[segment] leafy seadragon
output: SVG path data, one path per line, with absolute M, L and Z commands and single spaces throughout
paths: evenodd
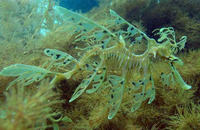
M 44 52 L 47 56 L 51 57 L 51 61 L 46 63 L 41 67 L 19 64 L 15 64 L 4 68 L 0 73 L 2 76 L 19 76 L 18 78 L 11 82 L 8 88 L 18 82 L 22 81 L 27 85 L 41 80 L 48 75 L 55 75 L 51 82 L 53 84 L 64 78 L 69 79 L 78 73 L 84 72 L 88 72 L 88 76 L 84 78 L 76 89 L 69 102 L 71 102 L 78 98 L 85 90 L 87 93 L 100 92 L 109 87 L 109 102 L 106 108 L 109 108 L 109 112 L 108 119 L 112 119 L 116 114 L 122 102 L 124 93 L 128 92 L 132 97 L 131 103 L 133 104 L 131 110 L 133 112 L 139 108 L 142 102 L 149 98 L 148 103 L 149 105 L 155 98 L 155 88 L 153 78 L 151 73 L 152 69 L 152 59 L 161 59 L 165 62 L 168 63 L 172 71 L 169 75 L 162 74 L 161 77 L 163 83 L 168 85 L 172 82 L 176 82 L 184 89 L 189 89 L 192 87 L 185 83 L 176 69 L 175 64 L 183 64 L 181 60 L 173 55 L 184 48 L 186 40 L 186 36 L 182 37 L 179 42 L 176 42 L 174 31 L 172 27 L 157 29 L 155 31 L 160 37 L 157 42 L 153 39 L 148 37 L 146 34 L 129 23 L 112 10 L 110 10 L 110 15 L 114 17 L 113 19 L 107 22 L 105 27 L 85 17 L 64 8 L 58 6 L 55 8 L 64 20 L 73 24 L 74 32 L 71 31 L 72 35 L 76 35 L 75 43 L 79 44 L 86 43 L 87 46 L 81 48 L 77 47 L 75 48 L 84 52 L 78 60 L 70 55 L 61 51 L 54 49 L 45 49 Z M 71 70 L 64 73 L 55 72 L 51 71 L 52 67 L 55 66 L 59 68 L 66 67 L 73 62 L 76 66 Z M 129 78 L 137 73 L 140 79 Z M 124 29 L 119 30 L 115 30 L 119 27 Z M 116 70 L 120 73 L 115 73 Z

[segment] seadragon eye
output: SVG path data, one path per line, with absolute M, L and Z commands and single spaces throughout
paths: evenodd
M 175 64 L 183 66 L 181 65 L 183 65 L 183 61 L 179 58 L 172 55 L 173 56 L 167 56 L 166 59 L 168 61 L 171 63 Z

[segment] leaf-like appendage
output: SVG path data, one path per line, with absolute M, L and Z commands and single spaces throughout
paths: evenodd
M 92 93 L 96 91 L 101 87 L 104 80 L 105 80 L 105 75 L 106 77 L 105 73 L 106 75 L 106 68 L 104 67 L 102 67 L 102 72 L 101 73 L 96 75 L 93 80 L 94 83 L 96 83 L 92 85 L 92 88 L 87 90 L 86 92 L 88 93 Z
M 70 102 L 71 102 L 78 98 L 87 88 L 94 79 L 95 82 L 99 81 L 98 80 L 97 76 L 98 77 L 97 73 L 100 69 L 101 67 L 102 69 L 102 61 L 97 67 L 97 68 L 93 70 L 93 74 L 86 78 L 82 80 L 82 82 L 76 89 L 74 93 L 69 101 Z
M 145 79 L 145 78 L 138 81 L 140 82 L 133 82 L 131 83 L 131 87 L 127 88 L 127 90 L 125 90 L 130 92 L 128 93 L 134 93 L 132 94 L 133 98 L 133 99 L 127 102 L 133 102 L 133 105 L 131 109 L 131 112 L 134 112 L 135 111 L 141 106 L 142 102 L 149 98 L 148 104 L 150 104 L 155 98 L 155 89 L 154 82 L 151 76 L 150 75 L 149 79 Z M 149 82 L 153 83 L 151 85 L 151 87 L 146 87 Z M 142 88 L 142 92 L 138 93 L 139 92 L 135 93 L 135 91 L 137 91 L 141 88 Z
M 124 90 L 124 81 L 121 77 L 114 75 L 108 75 L 108 77 L 107 77 L 109 82 L 111 85 L 110 95 L 110 99 L 109 102 L 108 107 L 110 107 L 108 118 L 108 119 L 112 119 L 116 114 L 119 109 L 120 106 L 122 101 Z
M 11 82 L 7 88 L 7 89 L 12 86 L 17 82 L 19 82 L 23 80 L 26 86 L 27 85 L 28 85 L 35 81 L 36 81 L 36 82 L 41 80 L 42 79 L 48 74 L 55 73 L 53 72 L 52 72 L 43 68 L 27 65 L 21 64 L 20 64 L 15 64 L 11 65 L 3 69 L 0 73 L 0 75 L 7 76 L 19 76 L 18 78 Z
M 156 29 L 152 32 L 156 32 L 155 35 L 159 35 L 161 37 L 158 40 L 158 42 L 161 42 L 163 44 L 168 44 L 170 45 L 170 49 L 172 54 L 175 54 L 180 51 L 185 47 L 185 44 L 187 40 L 187 37 L 186 36 L 182 36 L 179 42 L 176 42 L 175 33 L 174 29 L 172 28 L 174 27 L 169 27 L 167 28 Z
M 75 28 L 75 29 L 74 33 L 72 30 L 71 34 L 79 34 L 75 37 L 78 38 L 74 41 L 85 41 L 89 43 L 90 43 L 92 39 L 92 44 L 94 44 L 103 45 L 105 49 L 107 45 L 111 40 L 117 40 L 116 36 L 112 33 L 105 27 L 83 16 L 79 14 L 62 7 L 58 6 L 56 6 L 56 10 L 57 10 L 59 14 L 62 18 L 63 19 L 69 22 L 71 23 L 69 24 L 74 24 L 73 28 Z
M 68 54 L 64 52 L 54 49 L 45 49 L 44 52 L 46 55 L 52 57 L 51 62 L 47 68 L 48 69 L 50 69 L 53 65 L 58 67 L 58 68 L 62 66 L 66 66 L 72 62 L 78 63 L 77 62 L 77 60 L 75 58 Z M 44 67 L 47 63 L 47 62 L 43 65 Z

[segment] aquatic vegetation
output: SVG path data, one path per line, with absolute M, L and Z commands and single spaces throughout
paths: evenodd
M 0 36 L 2 39 L 0 42 L 0 44 L 10 44 L 8 43 L 15 44 L 21 44 L 25 47 L 27 44 L 31 44 L 35 43 L 33 41 L 37 39 L 39 39 L 40 29 L 45 28 L 44 24 L 42 27 L 42 24 L 47 17 L 46 16 L 45 18 L 41 12 L 45 12 L 47 16 L 49 10 L 44 6 L 44 5 L 48 3 L 48 1 L 46 0 L 39 1 L 21 0 L 22 1 L 14 0 L 3 0 L 1 1 L 0 2 L 0 8 L 2 11 L 0 15 L 1 18 L 0 21 L 2 25 L 0 28 Z
M 105 108 L 109 110 L 108 119 L 112 119 L 118 111 L 125 95 L 131 96 L 131 100 L 126 101 L 125 104 L 132 104 L 131 108 L 131 112 L 136 111 L 141 106 L 142 102 L 148 99 L 148 104 L 152 103 L 155 98 L 155 91 L 154 78 L 152 74 L 155 60 L 159 60 L 167 64 L 171 70 L 170 74 L 161 73 L 161 80 L 163 84 L 168 86 L 175 83 L 183 89 L 186 90 L 192 88 L 185 83 L 177 70 L 175 66 L 178 65 L 183 65 L 183 61 L 174 55 L 184 48 L 187 37 L 185 36 L 181 37 L 179 42 L 176 41 L 174 29 L 172 27 L 157 29 L 153 31 L 159 38 L 157 43 L 154 39 L 148 37 L 146 34 L 129 23 L 112 10 L 110 10 L 110 14 L 114 19 L 107 21 L 106 27 L 99 24 L 85 17 L 64 8 L 57 6 L 56 9 L 63 19 L 73 25 L 69 30 L 71 34 L 76 36 L 74 41 L 77 45 L 76 49 L 79 50 L 78 55 L 81 57 L 78 59 L 64 52 L 54 49 L 45 49 L 44 52 L 50 59 L 41 67 L 39 67 L 21 64 L 14 64 L 4 68 L 0 73 L 0 75 L 7 76 L 20 76 L 9 84 L 8 89 L 17 82 L 23 82 L 27 85 L 41 80 L 47 76 L 55 76 L 51 81 L 51 84 L 55 84 L 63 79 L 75 79 L 77 73 L 87 73 L 87 74 L 77 88 L 69 101 L 70 102 L 75 100 L 85 92 L 90 94 L 95 92 L 99 93 L 105 90 L 109 90 L 109 92 L 105 95 L 108 96 L 108 102 Z M 63 73 L 59 72 L 54 72 L 52 68 L 69 68 L 70 64 L 75 67 Z M 124 27 L 119 30 L 111 30 L 114 28 L 120 27 Z
M 33 49 L 40 48 L 41 48 L 41 41 L 44 37 L 44 30 L 52 30 L 55 24 L 54 21 L 56 19 L 54 14 L 53 7 L 56 1 L 52 0 L 33 0 L 35 1 L 29 0 L 1 0 L 0 3 L 0 11 L 1 9 L 0 18 L 0 24 L 1 22 L 0 31 L 0 44 L 1 52 L 0 50 L 1 60 L 0 69 L 11 64 L 19 62 L 20 63 L 27 63 L 24 59 L 26 58 L 30 59 L 34 59 L 31 57 L 37 57 L 36 54 L 33 56 L 29 56 L 32 58 L 28 58 L 28 54 L 24 57 L 22 61 L 20 61 L 23 56 L 31 51 L 32 53 Z M 8 60 L 11 59 L 13 60 Z
M 198 105 L 196 105 L 192 103 L 191 104 L 187 104 L 186 106 L 186 104 L 183 106 L 177 106 L 177 111 L 176 115 L 170 117 L 169 126 L 168 128 L 171 129 L 176 129 L 180 130 L 185 129 L 198 129 L 200 128 L 199 119 L 200 121 L 200 116 L 199 111 L 200 113 L 200 106 Z
M 6 100 L 4 104 L 1 104 L 0 109 L 0 129 L 7 129 L 12 130 L 17 129 L 15 130 L 26 129 L 44 129 L 48 127 L 53 127 L 54 122 L 56 127 L 56 120 L 53 118 L 61 113 L 54 112 L 52 108 L 53 105 L 57 105 L 63 102 L 60 100 L 52 100 L 55 96 L 59 95 L 53 91 L 52 88 L 53 86 L 48 83 L 48 79 L 41 82 L 39 86 L 34 86 L 38 88 L 37 89 L 36 92 L 32 94 L 31 92 L 27 93 L 26 89 L 25 89 L 23 81 L 20 83 L 18 83 L 17 88 L 13 87 L 9 89 L 9 92 L 5 92 Z M 51 124 L 47 123 L 49 119 L 49 121 L 53 122 Z

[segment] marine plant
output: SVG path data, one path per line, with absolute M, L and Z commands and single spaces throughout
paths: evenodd
M 115 18 L 110 20 L 103 26 L 79 14 L 58 6 L 55 8 L 64 21 L 73 25 L 69 30 L 70 34 L 76 36 L 74 41 L 77 45 L 76 49 L 79 50 L 78 55 L 81 57 L 78 59 L 64 52 L 54 49 L 45 49 L 43 53 L 52 58 L 44 63 L 42 67 L 20 64 L 14 64 L 4 68 L 0 73 L 0 75 L 7 76 L 19 76 L 18 78 L 11 82 L 7 89 L 8 89 L 16 83 L 23 81 L 26 86 L 34 82 L 38 82 L 48 76 L 54 76 L 50 83 L 55 84 L 59 82 L 60 80 L 65 79 L 77 78 L 76 75 L 82 73 L 86 73 L 87 75 L 77 87 L 69 102 L 76 100 L 80 95 L 86 91 L 88 93 L 101 92 L 105 90 L 109 90 L 108 94 L 108 103 L 106 107 L 109 110 L 108 119 L 112 119 L 118 111 L 123 100 L 124 95 L 128 95 L 131 96 L 131 100 L 124 102 L 128 104 L 132 103 L 131 112 L 136 111 L 141 106 L 142 102 L 148 99 L 148 105 L 155 99 L 155 87 L 152 72 L 155 69 L 153 63 L 159 60 L 167 64 L 171 69 L 171 73 L 167 74 L 161 73 L 161 79 L 163 84 L 168 85 L 176 83 L 179 86 L 186 90 L 192 87 L 186 84 L 175 67 L 177 65 L 183 65 L 183 61 L 174 55 L 184 48 L 187 37 L 185 36 L 181 37 L 179 42 L 176 41 L 174 29 L 171 27 L 158 29 L 154 30 L 154 33 L 159 36 L 158 41 L 148 37 L 145 33 L 135 27 L 125 20 L 112 10 L 110 10 L 110 15 Z M 67 70 L 64 73 L 60 72 L 56 72 L 51 69 L 56 68 L 69 68 L 74 65 L 73 69 Z M 120 26 L 122 30 L 114 30 Z
M 0 11 L 1 9 L 0 17 L 0 21 L 1 25 L 0 30 L 0 36 L 1 38 L 0 43 L 0 47 L 3 51 L 0 51 L 1 59 L 2 60 L 0 66 L 1 70 L 4 67 L 17 62 L 22 63 L 26 63 L 28 62 L 24 59 L 26 58 L 31 59 L 26 55 L 22 62 L 21 60 L 20 62 L 21 56 L 22 58 L 24 54 L 30 54 L 30 53 L 33 49 L 40 48 L 41 43 L 40 45 L 42 39 L 45 37 L 45 33 L 53 29 L 56 24 L 54 24 L 55 17 L 56 17 L 53 13 L 53 7 L 56 2 L 52 0 L 33 0 L 35 1 L 29 0 L 1 0 L 0 3 Z M 37 56 L 32 53 L 35 57 Z M 13 60 L 8 60 L 11 59 Z
M 169 125 L 168 129 L 179 129 L 177 130 L 186 129 L 199 129 L 200 127 L 199 121 L 200 119 L 200 113 L 199 115 L 200 106 L 193 103 L 189 104 L 185 104 L 184 106 L 177 106 L 177 113 L 174 115 L 170 117 Z
M 5 92 L 6 100 L 4 104 L 1 104 L 0 109 L 0 129 L 14 130 L 14 129 L 18 130 L 23 129 L 44 129 L 50 127 L 57 127 L 57 122 L 60 121 L 65 118 L 66 119 L 67 117 L 62 118 L 62 117 L 58 120 L 54 119 L 54 117 L 58 116 L 60 113 L 54 111 L 52 108 L 53 105 L 57 105 L 63 102 L 64 101 L 58 100 L 53 100 L 53 98 L 59 95 L 55 92 L 54 92 L 52 88 L 53 86 L 48 83 L 48 80 L 44 80 L 39 84 L 41 85 L 36 86 L 37 90 L 32 94 L 30 91 L 28 94 L 24 86 L 23 82 L 17 84 L 17 88 L 13 87 L 8 91 L 10 92 Z M 53 123 L 48 123 L 48 121 L 50 121 Z

